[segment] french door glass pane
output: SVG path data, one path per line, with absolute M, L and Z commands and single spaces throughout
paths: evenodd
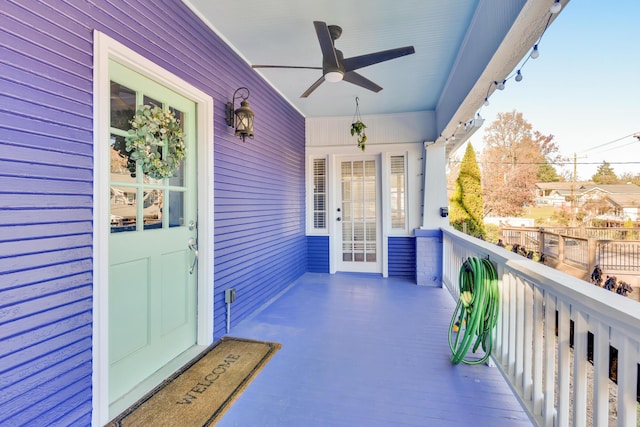
M 136 106 L 136 92 L 116 82 L 111 81 L 110 84 L 111 88 L 110 107 L 110 126 L 122 130 L 127 130 L 131 127 L 129 122 L 135 114 Z
M 179 191 L 169 191 L 169 226 L 171 227 L 184 226 L 184 193 Z

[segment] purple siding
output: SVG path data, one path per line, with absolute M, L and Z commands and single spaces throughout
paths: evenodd
M 14 425 L 35 422 L 40 425 L 88 425 L 91 418 L 92 259 L 93 155 L 92 117 L 93 29 L 101 30 L 214 97 L 215 207 L 215 338 L 224 334 L 224 289 L 235 286 L 238 298 L 233 307 L 234 324 L 272 298 L 306 270 L 306 242 L 304 231 L 304 118 L 279 96 L 179 0 L 155 1 L 118 0 L 32 2 L 5 0 L 0 13 L 0 390 L 0 424 Z M 255 139 L 243 144 L 225 124 L 223 107 L 238 86 L 247 86 L 251 91 L 251 107 L 256 112 Z
M 415 237 L 388 237 L 388 275 L 391 277 L 405 277 L 415 281 L 416 275 L 416 262 L 415 241 Z
M 329 252 L 329 236 L 307 236 L 307 255 L 308 259 L 307 270 L 308 272 L 323 273 L 330 273 Z

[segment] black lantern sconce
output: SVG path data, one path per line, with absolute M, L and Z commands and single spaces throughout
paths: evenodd
M 246 87 L 240 87 L 233 94 L 232 102 L 227 102 L 226 107 L 226 121 L 228 125 L 235 128 L 235 135 L 239 136 L 244 143 L 247 137 L 253 138 L 254 134 L 254 112 L 249 107 L 249 103 L 247 100 L 251 94 Z M 234 111 L 236 99 L 240 99 L 241 97 L 240 107 Z M 246 95 L 242 93 L 246 91 Z

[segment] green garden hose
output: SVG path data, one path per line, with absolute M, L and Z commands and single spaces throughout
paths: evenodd
M 459 286 L 460 296 L 451 320 L 448 337 L 450 348 L 452 352 L 452 363 L 457 364 L 463 362 L 467 364 L 477 364 L 484 363 L 490 355 L 493 347 L 494 331 L 498 318 L 499 306 L 498 276 L 494 265 L 487 259 L 470 257 L 462 265 L 459 276 Z M 483 356 L 479 358 L 467 358 L 466 355 L 471 347 L 474 354 L 481 345 L 484 352 Z

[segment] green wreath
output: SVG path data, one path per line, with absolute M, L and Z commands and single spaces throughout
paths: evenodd
M 185 156 L 185 148 L 184 134 L 179 121 L 171 110 L 164 111 L 161 107 L 144 105 L 138 108 L 134 117 L 130 122 L 131 126 L 125 139 L 125 149 L 128 158 L 127 167 L 132 177 L 136 177 L 136 166 L 139 161 L 143 173 L 153 179 L 160 179 L 172 177 Z M 168 147 L 165 155 L 163 151 L 164 146 Z

